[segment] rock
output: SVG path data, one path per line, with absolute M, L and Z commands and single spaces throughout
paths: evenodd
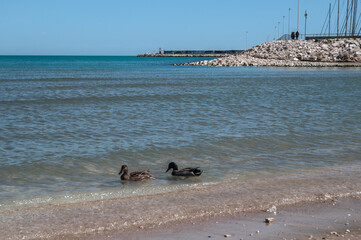
M 322 46 L 322 49 L 327 50 L 329 49 L 328 44 L 322 44 L 321 48 Z
M 274 218 L 266 218 L 265 221 L 265 223 L 272 223 L 274 220 Z
M 256 46 L 240 54 L 234 55 L 230 55 L 225 57 L 212 60 L 205 60 L 198 62 L 182 64 L 180 65 L 191 65 L 195 66 L 199 65 L 206 66 L 235 66 L 283 66 L 290 67 L 294 66 L 298 67 L 302 66 L 306 67 L 313 66 L 318 67 L 339 66 L 338 62 L 357 62 L 361 64 L 361 39 L 349 40 L 341 40 L 331 39 L 318 42 L 312 41 L 294 41 L 286 40 L 263 43 L 263 44 Z
M 273 205 L 273 206 L 267 209 L 266 212 L 275 213 L 276 213 L 277 209 L 277 207 Z
M 338 233 L 334 231 L 329 233 L 332 235 L 334 235 L 338 236 Z
M 229 238 L 233 236 L 229 234 L 225 234 L 224 236 L 225 238 Z

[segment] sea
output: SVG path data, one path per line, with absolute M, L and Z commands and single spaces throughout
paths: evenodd
M 202 60 L 207 58 L 141 58 L 130 56 L 0 56 L 0 223 L 4 228 L 0 232 L 8 239 L 23 239 L 62 236 L 68 234 L 80 235 L 183 220 L 262 209 L 274 205 L 361 195 L 361 68 L 308 68 L 174 66 L 180 63 Z M 127 164 L 130 172 L 149 169 L 155 180 L 141 182 L 121 182 L 118 173 L 123 164 Z M 200 167 L 203 171 L 202 177 L 176 178 L 165 172 L 170 161 L 181 167 Z

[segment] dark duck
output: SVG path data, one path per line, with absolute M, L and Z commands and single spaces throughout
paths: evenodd
M 176 163 L 172 162 L 170 164 L 169 162 L 168 168 L 166 172 L 167 172 L 171 169 L 173 169 L 172 171 L 172 175 L 175 176 L 191 177 L 192 176 L 199 176 L 202 174 L 202 170 L 199 169 L 199 167 L 191 168 L 184 168 L 180 170 L 178 170 L 178 167 Z
M 128 167 L 127 165 L 123 165 L 121 168 L 120 173 L 119 171 L 120 179 L 123 180 L 138 181 L 150 179 L 154 179 L 154 178 L 149 172 L 149 170 L 141 171 L 134 172 L 128 173 Z

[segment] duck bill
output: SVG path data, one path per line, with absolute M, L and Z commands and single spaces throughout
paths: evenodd
M 120 175 L 124 172 L 124 169 L 123 169 L 117 174 Z
M 165 171 L 167 172 L 172 168 L 169 168 Z

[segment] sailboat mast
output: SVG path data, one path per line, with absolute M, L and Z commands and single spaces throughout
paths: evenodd
M 331 36 L 331 29 L 330 31 L 331 27 L 331 2 L 329 5 L 329 36 Z
M 337 37 L 339 37 L 339 16 L 340 4 L 340 0 L 338 0 L 338 7 L 337 22 Z
M 345 32 L 345 36 L 347 36 L 348 26 L 349 11 L 349 0 L 347 0 L 347 6 L 346 13 L 346 17 Z
M 356 0 L 352 0 L 354 1 L 353 10 L 353 19 L 352 32 L 352 36 L 356 35 L 355 34 L 356 29 L 357 11 L 357 3 L 358 1 Z

